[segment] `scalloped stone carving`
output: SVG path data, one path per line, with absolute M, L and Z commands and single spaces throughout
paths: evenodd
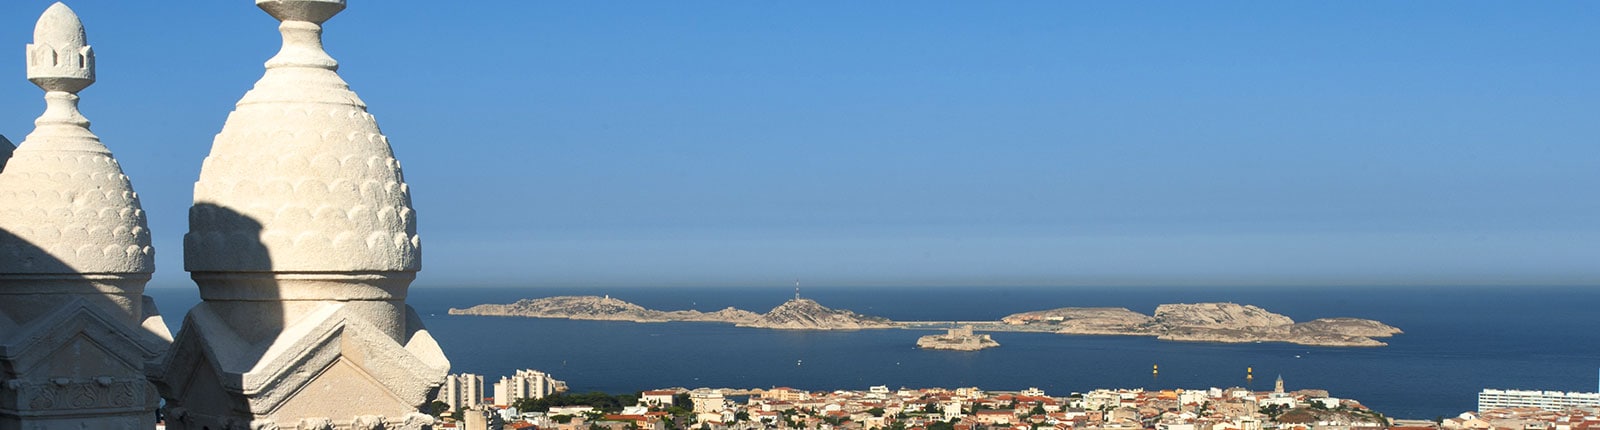
M 190 215 L 190 231 L 185 238 L 185 267 L 192 272 L 269 271 L 284 272 L 412 271 L 420 270 L 420 244 L 408 189 L 388 141 L 361 100 L 336 73 L 336 63 L 321 50 L 318 24 L 290 19 L 283 24 L 285 47 L 269 62 L 266 74 L 240 101 L 217 136 L 203 166 Z M 301 8 L 343 7 L 343 2 L 258 1 L 266 11 L 290 16 L 315 16 L 325 20 L 332 13 L 318 12 L 307 15 Z
M 173 410 L 183 409 L 186 419 L 168 423 L 173 430 L 214 429 L 229 422 L 270 422 L 283 430 L 426 429 L 433 423 L 413 416 L 448 373 L 448 361 L 404 299 L 421 261 L 417 222 L 400 164 L 367 107 L 337 74 L 337 63 L 321 48 L 321 24 L 345 7 L 344 0 L 256 0 L 257 5 L 281 22 L 282 49 L 266 63 L 266 73 L 239 102 L 216 137 L 196 183 L 185 244 L 185 265 L 205 301 L 191 310 L 169 356 L 151 376 Z
M 130 181 L 110 152 L 89 129 L 89 121 L 79 113 L 77 92 L 94 82 L 94 62 L 80 21 L 70 8 L 58 2 L 44 13 L 35 29 L 35 44 L 30 44 L 28 70 L 30 80 L 46 91 L 46 110 L 35 122 L 36 127 L 18 147 L 10 153 L 0 177 L 0 229 L 11 233 L 0 237 L 0 273 L 29 274 L 124 273 L 153 273 L 154 254 L 145 216 Z M 74 55 L 79 52 L 90 53 L 84 63 L 75 60 L 65 63 L 40 57 L 63 53 Z

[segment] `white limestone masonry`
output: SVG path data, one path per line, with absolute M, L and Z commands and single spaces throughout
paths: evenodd
M 46 110 L 35 122 L 35 128 L 14 151 L 9 141 L 0 140 L 0 267 L 0 430 L 29 429 L 150 429 L 159 399 L 145 376 L 172 340 L 153 302 L 142 294 L 154 268 L 154 255 L 144 213 L 129 180 L 105 145 L 89 129 L 90 122 L 78 111 L 78 93 L 95 82 L 95 57 L 78 16 L 64 4 L 56 3 L 45 11 L 35 27 L 34 42 L 26 47 L 27 78 L 45 91 Z
M 256 0 L 256 5 L 281 22 L 282 49 L 266 63 L 266 73 L 239 102 L 216 137 L 195 186 L 189 233 L 185 237 L 185 265 L 205 301 L 190 311 L 164 365 L 151 375 L 166 399 L 169 429 L 430 429 L 434 418 L 418 412 L 445 378 L 450 364 L 404 299 L 421 261 L 415 217 L 399 163 L 364 103 L 337 74 L 338 63 L 322 48 L 322 24 L 345 8 L 344 0 Z

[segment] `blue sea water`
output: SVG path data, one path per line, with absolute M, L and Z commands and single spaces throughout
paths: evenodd
M 900 320 L 992 320 L 1011 313 L 1069 306 L 1118 306 L 1149 314 L 1161 303 L 1225 301 L 1257 305 L 1300 321 L 1341 316 L 1377 319 L 1407 331 L 1380 348 L 1333 348 L 1275 344 L 1220 344 L 1165 342 L 1146 337 L 1070 336 L 1039 333 L 994 333 L 1002 347 L 971 352 L 918 350 L 913 344 L 926 331 L 894 330 L 815 332 L 753 329 L 713 323 L 637 323 L 446 315 L 449 308 L 558 295 L 609 295 L 655 309 L 715 310 L 731 306 L 762 313 L 793 296 L 792 289 L 769 288 L 415 288 L 409 299 L 452 362 L 452 372 L 482 373 L 490 380 L 525 367 L 548 371 L 578 391 L 628 392 L 672 386 L 745 388 L 783 386 L 815 390 L 862 389 L 876 384 L 894 387 L 979 387 L 995 391 L 1038 387 L 1053 395 L 1112 387 L 1193 388 L 1244 386 L 1267 390 L 1280 374 L 1289 389 L 1321 388 L 1336 397 L 1351 398 L 1392 416 L 1429 419 L 1475 409 L 1475 394 L 1484 387 L 1596 392 L 1600 348 L 1600 289 L 1569 287 L 1524 288 L 1446 287 L 1373 288 L 808 288 L 803 293 L 825 305 Z M 185 310 L 199 301 L 193 288 L 151 288 L 175 332 Z M 1253 368 L 1255 379 L 1246 381 L 1246 368 Z

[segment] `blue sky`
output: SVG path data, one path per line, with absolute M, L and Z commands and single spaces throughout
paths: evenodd
M 785 285 L 797 278 L 811 285 L 1223 285 L 1600 284 L 1600 2 L 585 2 L 356 0 L 326 28 L 327 46 L 390 138 L 412 188 L 426 251 L 417 286 Z M 152 286 L 188 287 L 180 256 L 192 186 L 215 132 L 278 45 L 274 21 L 245 0 L 190 2 L 70 1 L 83 19 L 99 59 L 99 83 L 83 93 L 83 110 L 134 180 L 155 233 L 159 271 Z M 0 5 L 0 44 L 14 47 L 0 90 L 0 133 L 20 142 L 43 107 L 39 91 L 25 80 L 22 49 L 47 1 L 13 0 Z

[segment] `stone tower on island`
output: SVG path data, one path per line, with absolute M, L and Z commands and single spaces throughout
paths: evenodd
M 0 287 L 0 429 L 150 429 L 159 398 L 145 376 L 172 339 L 151 300 L 142 294 L 155 266 L 145 215 L 129 180 L 105 145 L 89 129 L 90 122 L 78 111 L 78 93 L 95 82 L 95 57 L 78 16 L 69 7 L 56 2 L 38 19 L 32 44 L 27 45 L 27 78 L 45 91 L 46 109 L 33 130 L 14 151 L 9 142 L 0 137 Z
M 185 267 L 197 284 L 204 302 L 189 312 L 162 370 L 152 374 L 167 400 L 168 428 L 177 430 L 224 429 L 419 429 L 431 427 L 434 419 L 418 412 L 447 375 L 449 363 L 404 298 L 420 266 L 420 247 L 408 189 L 388 142 L 364 104 L 336 72 L 338 63 L 322 49 L 322 24 L 346 7 L 345 0 L 256 0 L 256 5 L 281 22 L 283 46 L 266 64 L 266 73 L 238 103 L 215 140 L 196 183 L 184 255 Z

